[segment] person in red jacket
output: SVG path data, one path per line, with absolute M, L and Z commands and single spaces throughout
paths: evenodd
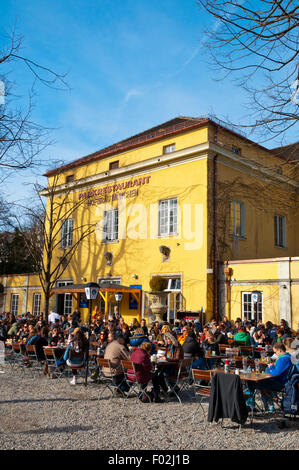
M 130 357 L 130 361 L 134 363 L 134 365 L 136 376 L 134 374 L 133 370 L 127 370 L 127 378 L 132 382 L 136 382 L 136 377 L 138 382 L 144 390 L 152 379 L 152 364 L 150 358 L 150 352 L 152 348 L 152 344 L 149 342 L 144 342 L 138 347 L 133 351 Z M 146 395 L 141 396 L 142 401 L 147 402 L 150 400 Z

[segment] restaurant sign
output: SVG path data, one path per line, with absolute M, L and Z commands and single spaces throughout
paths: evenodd
M 132 179 L 128 181 L 122 183 L 118 183 L 100 188 L 93 189 L 83 192 L 79 193 L 79 200 L 86 199 L 86 205 L 95 205 L 112 201 L 117 200 L 121 197 L 126 198 L 136 197 L 138 194 L 138 187 L 142 186 L 149 183 L 151 176 L 147 176 L 136 179 Z

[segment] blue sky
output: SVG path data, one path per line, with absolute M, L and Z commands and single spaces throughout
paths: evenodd
M 57 91 L 38 84 L 36 90 L 34 120 L 50 128 L 53 145 L 44 151 L 43 158 L 48 161 L 55 160 L 71 161 L 179 115 L 198 116 L 214 113 L 220 118 L 241 119 L 246 116 L 245 95 L 228 80 L 220 82 L 214 81 L 215 73 L 209 64 L 204 46 L 205 40 L 204 28 L 217 28 L 215 21 L 202 13 L 194 0 L 5 0 L 1 5 L 0 28 L 10 30 L 16 22 L 17 32 L 23 36 L 23 54 L 41 64 L 61 73 L 68 72 L 67 79 L 71 89 L 66 91 Z M 36 180 L 37 176 L 28 170 L 25 174 L 16 176 L 19 183 L 16 191 L 16 180 L 5 184 L 5 196 L 12 200 L 25 197 L 30 193 L 26 183 Z M 33 78 L 22 65 L 10 67 L 12 77 L 18 86 L 18 93 L 25 97 Z M 296 137 L 290 134 L 290 142 L 295 141 Z M 3 35 L 0 39 L 0 47 L 4 40 Z

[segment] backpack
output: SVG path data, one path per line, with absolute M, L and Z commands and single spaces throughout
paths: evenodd
M 285 385 L 285 395 L 282 401 L 281 407 L 284 414 L 288 414 L 297 415 L 299 414 L 299 374 L 296 367 L 292 366 L 290 371 L 288 380 Z

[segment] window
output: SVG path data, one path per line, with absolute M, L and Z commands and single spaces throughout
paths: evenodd
M 72 314 L 72 300 L 73 302 L 72 294 L 68 293 L 64 293 L 62 294 L 58 294 L 58 300 L 57 298 L 58 304 L 56 310 L 60 314 L 67 315 L 65 316 Z M 70 285 L 73 285 L 73 281 L 60 281 L 58 282 L 57 283 L 57 287 L 62 287 Z
M 256 293 L 250 292 L 242 292 L 242 320 L 246 316 L 248 321 L 254 320 L 258 321 L 259 320 L 263 320 L 263 292 Z
M 166 290 L 172 290 L 170 291 L 176 290 L 180 291 L 181 289 L 181 278 L 179 277 L 177 278 L 172 278 L 168 279 L 168 285 Z
M 238 155 L 241 155 L 241 148 L 233 146 L 232 147 L 232 152 Z
M 177 233 L 177 198 L 172 198 L 174 199 L 170 199 L 159 201 L 159 236 L 163 236 L 176 235 Z
M 163 154 L 166 154 L 174 152 L 176 147 L 174 143 L 173 144 L 167 145 L 163 147 Z
M 33 299 L 33 315 L 35 316 L 39 316 L 40 312 L 41 298 L 41 294 L 37 293 L 35 293 Z
M 109 170 L 111 170 L 119 168 L 119 161 L 113 161 L 115 162 L 110 162 L 109 165 Z
M 274 238 L 275 246 L 285 248 L 286 246 L 286 221 L 285 216 L 275 215 L 274 218 Z
M 245 229 L 245 218 L 244 203 L 242 202 L 235 201 L 231 201 L 230 206 L 230 235 L 234 236 L 235 237 L 244 237 Z
M 104 212 L 104 216 L 103 235 L 103 242 L 116 241 L 118 240 L 118 209 L 114 209 L 116 210 L 109 210 Z
M 66 183 L 68 183 L 74 181 L 74 174 L 73 174 L 66 176 Z
M 18 313 L 18 309 L 19 295 L 17 294 L 12 294 L 11 297 L 11 313 L 15 315 L 19 314 Z
M 61 248 L 68 248 L 72 246 L 73 238 L 73 219 L 69 218 L 71 219 L 65 219 L 62 221 L 61 228 Z

